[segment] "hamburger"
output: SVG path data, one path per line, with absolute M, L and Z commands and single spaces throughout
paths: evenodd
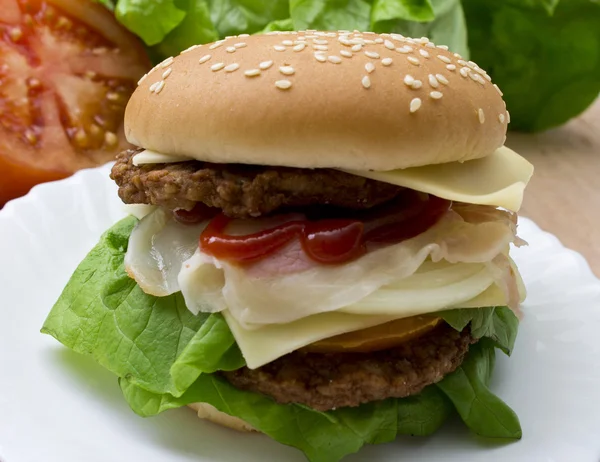
M 489 389 L 496 350 L 512 353 L 526 290 L 509 253 L 511 246 L 525 244 L 517 235 L 517 214 L 533 166 L 504 145 L 509 116 L 500 91 L 483 69 L 425 38 L 413 39 L 394 34 L 305 31 L 233 37 L 210 44 L 195 46 L 159 64 L 141 80 L 125 111 L 125 130 L 128 141 L 139 148 L 120 153 L 110 175 L 131 215 L 112 227 L 80 265 L 41 329 L 72 349 L 90 355 L 116 375 L 128 404 L 141 416 L 151 416 L 172 408 L 190 406 L 203 418 L 242 431 L 260 431 L 279 442 L 300 449 L 310 461 L 336 461 L 366 445 L 392 441 L 399 435 L 431 435 L 453 414 L 458 414 L 471 431 L 486 438 L 519 439 L 522 431 L 515 412 Z

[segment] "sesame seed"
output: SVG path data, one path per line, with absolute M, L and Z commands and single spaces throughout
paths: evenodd
M 289 66 L 283 66 L 279 67 L 279 69 L 280 72 L 285 75 L 291 75 L 295 74 L 295 70 L 293 67 Z
M 386 66 L 390 66 L 391 65 L 393 61 L 392 58 L 386 58 L 382 59 L 382 65 Z
M 412 89 L 420 89 L 422 86 L 422 81 L 420 80 L 414 80 L 414 81 L 411 86 Z
M 270 68 L 273 64 L 273 61 L 264 61 L 259 64 L 259 68 L 262 70 L 266 70 Z
M 477 69 L 479 66 L 473 61 L 468 61 L 467 65 L 473 69 Z
M 249 37 L 250 35 L 246 33 L 242 34 L 241 34 L 237 37 L 242 38 Z
M 435 44 L 433 42 L 429 42 L 425 44 L 426 47 L 431 48 L 435 48 Z
M 455 53 L 452 55 L 457 58 L 462 59 L 462 56 L 460 55 L 461 54 Z
M 222 46 L 223 42 L 221 41 L 217 42 L 216 42 L 211 45 L 210 45 L 209 49 L 212 50 L 213 50 L 221 46 Z
M 159 81 L 157 86 L 156 87 L 154 91 L 155 94 L 159 94 L 161 92 L 165 85 L 165 81 L 164 80 L 160 80 L 162 81 Z
M 377 38 L 373 41 L 377 44 L 381 44 L 384 43 L 384 39 L 380 38 Z
M 468 63 L 464 60 L 462 59 L 460 59 L 456 62 L 462 66 L 467 66 Z
M 422 104 L 422 102 L 420 98 L 415 98 L 411 100 L 410 105 L 410 113 L 414 113 L 419 110 Z
M 154 92 L 154 91 L 158 85 L 159 82 L 158 81 L 150 85 L 149 90 L 150 92 Z
M 319 45 L 328 45 L 328 40 L 322 39 L 314 39 L 313 42 L 314 44 Z
M 173 63 L 174 59 L 173 57 L 170 57 L 166 59 L 160 64 L 162 68 L 166 68 L 167 67 Z
M 369 62 L 365 65 L 365 71 L 366 69 L 367 73 L 371 73 L 375 71 L 375 67 L 373 63 Z
M 236 52 L 237 49 L 233 46 L 229 47 L 227 47 L 226 50 L 228 53 L 232 53 Z
M 291 88 L 292 84 L 289 80 L 279 80 L 275 82 L 275 86 L 280 89 L 285 90 Z
M 293 46 L 293 41 L 291 40 L 285 40 L 281 43 L 285 46 Z
M 499 122 L 503 124 L 505 121 L 505 115 L 501 113 L 500 113 L 498 117 L 499 121 Z
M 404 83 L 408 86 L 412 86 L 415 80 L 414 77 L 408 74 L 409 75 L 406 75 L 404 79 Z
M 362 82 L 361 82 L 364 88 L 369 89 L 371 86 L 371 81 L 369 76 L 365 76 L 362 78 Z
M 314 55 L 315 59 L 320 62 L 323 63 L 327 61 L 327 57 L 323 54 L 316 52 Z
M 148 74 L 145 74 L 145 75 L 141 77 L 139 81 L 137 83 L 138 86 L 142 84 L 148 76 Z
M 302 36 L 299 36 L 295 42 L 294 40 L 294 44 L 296 45 L 301 44 L 306 44 L 306 38 Z
M 375 35 L 376 33 L 372 31 L 364 31 L 363 33 L 367 35 Z M 383 33 L 382 35 L 384 35 Z
M 292 48 L 294 52 L 299 52 L 305 49 L 306 45 L 306 44 L 302 42 L 296 45 Z
M 374 59 L 379 59 L 380 57 L 380 56 L 377 52 L 369 51 L 365 51 L 364 54 L 368 57 Z
M 490 82 L 492 81 L 492 78 L 486 73 L 485 72 L 484 77 L 485 79 Z
M 448 85 L 449 83 L 449 82 L 444 75 L 440 74 L 436 74 L 435 76 L 438 81 L 444 85 Z
M 470 75 L 473 79 L 474 80 L 482 85 L 485 85 L 485 81 L 481 76 L 481 75 L 475 73 L 470 73 Z
M 164 71 L 162 75 L 162 79 L 166 79 L 172 72 L 172 68 L 168 68 L 168 69 Z
M 437 48 L 444 50 L 448 50 L 450 48 L 446 45 L 437 45 Z
M 442 98 L 443 96 L 443 94 L 441 92 L 437 91 L 433 91 L 431 92 L 430 93 L 430 97 L 437 100 Z
M 439 83 L 437 79 L 434 75 L 430 74 L 429 73 L 428 78 L 429 83 L 433 88 L 437 88 L 439 87 Z
M 446 56 L 442 55 L 437 55 L 438 58 L 445 63 L 451 63 L 451 59 Z
M 459 72 L 460 72 L 461 76 L 462 76 L 466 78 L 468 75 L 470 71 L 470 69 L 465 67 L 462 67 Z
M 456 69 L 456 65 L 452 64 L 450 64 L 446 66 L 447 69 L 451 71 L 455 71 Z
M 430 55 L 427 51 L 423 49 L 419 49 L 419 54 L 424 57 L 429 59 Z
M 420 61 L 417 58 L 410 56 L 406 59 L 412 64 L 418 66 L 420 65 Z
M 211 66 L 211 70 L 214 72 L 218 71 L 224 68 L 225 66 L 225 64 L 221 62 L 220 62 Z
M 275 45 L 274 48 L 275 51 L 277 51 L 281 52 L 286 50 L 286 47 L 281 45 Z
M 233 72 L 240 68 L 239 64 L 235 63 L 233 63 L 228 65 L 223 69 L 228 73 Z
M 478 118 L 480 123 L 483 124 L 485 121 L 485 115 L 483 109 L 479 108 L 478 111 Z
M 357 52 L 361 51 L 362 47 L 362 45 L 360 44 L 356 44 L 352 46 L 351 49 L 353 52 Z
M 260 69 L 249 69 L 251 70 L 247 70 L 244 72 L 245 76 L 250 77 L 252 77 L 259 76 L 261 73 Z
M 200 46 L 201 45 L 194 45 L 182 51 L 180 54 L 185 54 L 191 51 L 192 51 Z
M 421 43 L 428 43 L 430 41 L 428 37 L 427 37 L 424 36 L 419 39 Z
M 326 45 L 313 45 L 313 49 L 320 51 L 328 51 L 328 46 Z
M 503 92 L 501 90 L 498 86 L 497 84 L 493 84 L 494 87 L 500 95 L 501 96 L 503 96 Z
M 328 58 L 329 62 L 336 64 L 338 64 L 342 62 L 342 59 L 338 56 L 329 56 Z
M 340 50 L 340 54 L 345 57 L 347 58 L 351 58 L 353 55 L 354 54 L 350 51 L 346 50 Z
M 199 63 L 202 64 L 203 64 L 212 58 L 211 57 L 210 53 L 209 55 L 205 55 L 199 59 Z
M 396 48 L 396 51 L 403 54 L 408 54 L 409 52 L 409 51 L 406 47 L 402 47 L 400 48 Z
M 510 114 L 507 110 L 506 112 L 506 117 L 507 123 L 510 123 Z
M 395 48 L 395 46 L 393 42 L 389 40 L 385 40 L 384 45 L 387 49 L 394 50 Z

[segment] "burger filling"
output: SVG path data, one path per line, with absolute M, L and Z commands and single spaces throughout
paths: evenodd
M 393 440 L 397 434 L 431 434 L 455 408 L 467 425 L 482 436 L 518 438 L 522 432 L 515 414 L 488 389 L 496 347 L 510 354 L 517 333 L 519 306 L 525 295 L 521 279 L 508 253 L 510 246 L 524 244 L 516 235 L 516 212 L 529 171 L 522 159 L 507 160 L 506 151 L 491 161 L 472 161 L 483 167 L 448 165 L 457 175 L 439 175 L 442 167 L 402 173 L 402 184 L 364 177 L 393 178 L 393 174 L 372 172 L 362 176 L 337 170 L 214 164 L 184 159 L 176 163 L 134 165 L 135 150 L 122 153 L 111 173 L 126 204 L 147 204 L 153 206 L 140 220 L 130 217 L 115 225 L 81 264 L 42 329 L 77 351 L 91 354 L 117 375 L 126 398 L 135 411 L 145 416 L 201 401 L 246 422 L 277 440 L 300 448 L 313 460 L 336 460 L 367 443 Z M 503 181 L 488 185 L 489 166 L 511 165 L 512 172 L 495 172 Z M 458 177 L 465 186 L 451 184 Z
M 124 202 L 160 206 L 138 224 L 131 237 L 124 267 L 146 293 L 165 297 L 181 291 L 191 312 L 223 312 L 248 365 L 222 375 L 237 387 L 267 395 L 280 403 L 299 403 L 321 411 L 395 397 L 407 397 L 440 380 L 459 366 L 471 343 L 478 342 L 468 328 L 456 331 L 434 314 L 443 309 L 472 306 L 483 293 L 517 311 L 521 296 L 518 278 L 507 255 L 509 243 L 522 243 L 516 236 L 516 215 L 493 207 L 457 203 L 405 188 L 335 170 L 216 164 L 195 161 L 135 166 L 133 158 L 139 151 L 122 152 L 112 173 Z M 274 341 L 269 329 L 303 330 L 298 325 L 308 318 L 323 320 L 332 313 L 366 321 L 352 326 L 328 323 L 334 327 L 286 342 Z M 259 342 L 264 346 L 257 351 L 253 344 Z

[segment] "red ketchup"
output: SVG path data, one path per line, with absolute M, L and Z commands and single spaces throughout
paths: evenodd
M 414 237 L 432 227 L 451 206 L 451 202 L 437 197 L 406 189 L 395 199 L 385 204 L 366 211 L 356 211 L 324 209 L 317 211 L 307 211 L 304 219 L 297 219 L 248 235 L 227 235 L 226 228 L 232 220 L 221 213 L 213 218 L 200 236 L 200 247 L 202 251 L 217 258 L 242 264 L 255 262 L 268 257 L 295 239 L 299 239 L 304 251 L 309 258 L 321 264 L 338 264 L 348 262 L 361 256 L 368 251 L 387 245 L 395 244 Z

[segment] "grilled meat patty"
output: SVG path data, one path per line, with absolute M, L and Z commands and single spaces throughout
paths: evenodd
M 168 164 L 158 164 L 134 166 L 131 158 L 141 150 L 128 150 L 120 154 L 110 176 L 119 185 L 119 195 L 126 204 L 149 204 L 162 206 L 172 210 L 179 209 L 191 210 L 198 202 L 221 209 L 227 215 L 234 218 L 249 218 L 268 214 L 280 208 L 297 207 L 316 205 L 329 205 L 354 209 L 367 209 L 394 198 L 403 188 L 330 169 L 310 169 L 234 164 L 218 164 L 196 161 Z
M 239 388 L 268 395 L 279 403 L 301 403 L 321 412 L 341 407 L 352 406 L 392 397 L 402 398 L 417 394 L 425 387 L 441 380 L 445 375 L 454 371 L 462 362 L 471 344 L 475 342 L 468 327 L 460 333 L 444 323 L 425 335 L 394 348 L 370 353 L 311 353 L 296 351 L 252 371 L 246 367 L 234 371 L 222 373 L 230 383 Z

